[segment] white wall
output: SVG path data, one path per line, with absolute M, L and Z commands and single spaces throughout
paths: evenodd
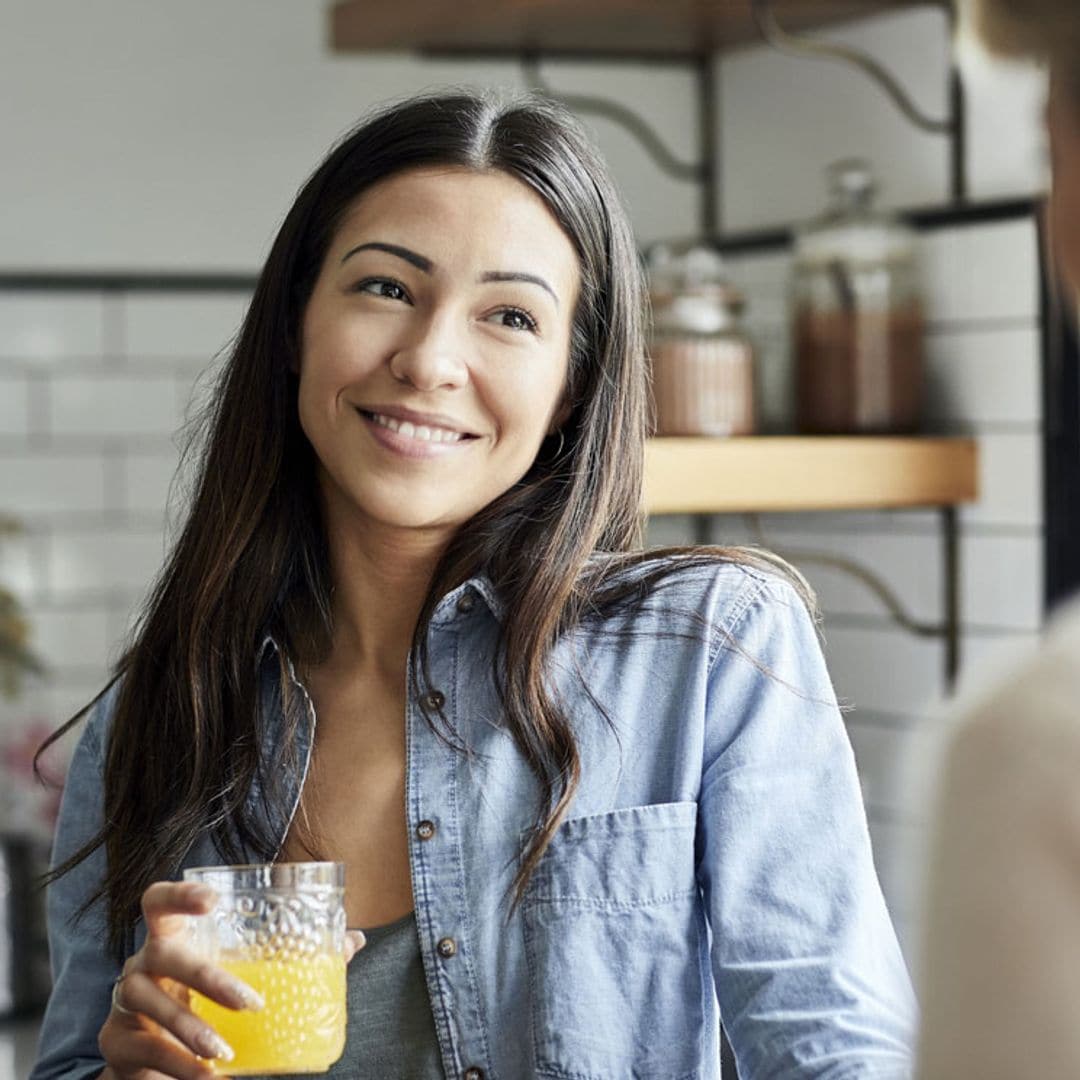
M 296 189 L 329 146 L 368 108 L 392 98 L 443 84 L 521 85 L 517 66 L 511 63 L 472 64 L 424 61 L 411 55 L 332 55 L 325 44 L 324 3 L 290 0 L 151 0 L 0 0 L 0 268 L 256 269 Z M 545 68 L 554 83 L 585 92 L 599 87 L 656 120 L 675 149 L 690 155 L 696 127 L 690 106 L 691 80 L 685 72 L 640 67 L 612 70 L 562 64 Z M 684 185 L 660 178 L 623 132 L 598 119 L 596 132 L 635 207 L 637 223 L 646 237 L 685 232 L 695 224 L 696 203 L 684 199 Z
M 321 5 L 283 0 L 193 0 L 169 5 L 141 0 L 0 0 L 0 270 L 255 270 L 295 189 L 331 141 L 370 104 L 442 82 L 518 83 L 513 65 L 428 63 L 409 56 L 329 56 L 324 47 Z M 53 677 L 16 705 L 2 705 L 0 724 L 61 718 L 96 689 L 164 549 L 165 497 L 176 459 L 175 434 L 196 378 L 238 325 L 245 295 L 0 292 L 0 510 L 18 513 L 29 531 L 0 549 L 0 578 L 14 587 L 30 609 Z M 1022 222 L 935 233 L 922 243 L 934 318 L 930 346 L 935 428 L 977 432 L 983 461 L 983 498 L 963 518 L 965 654 L 978 657 L 1003 641 L 1031 639 L 1040 622 L 1040 500 L 1034 235 Z M 753 47 L 719 62 L 723 219 L 730 229 L 782 223 L 815 213 L 821 201 L 821 168 L 835 156 L 870 152 L 892 204 L 937 203 L 946 191 L 944 145 L 905 126 L 882 95 L 856 71 L 777 56 Z M 825 606 L 829 658 L 841 695 L 854 705 L 849 726 L 863 769 L 879 860 L 894 910 L 906 927 L 911 910 L 911 877 L 897 870 L 898 839 L 919 826 L 920 776 L 900 768 L 913 732 L 934 726 L 931 701 L 942 691 L 940 648 L 900 634 L 848 579 L 806 566 Z M 871 561 L 925 619 L 939 614 L 936 521 L 927 513 L 770 517 L 766 533 L 782 548 L 822 548 Z M 1042 82 L 1037 74 L 970 58 L 973 192 L 981 196 L 1031 193 L 1041 183 L 1042 159 L 1035 127 Z M 611 96 L 644 112 L 686 158 L 693 154 L 693 85 L 686 73 L 561 63 L 548 69 L 556 87 Z M 886 58 L 928 111 L 944 110 L 945 40 L 941 15 L 923 9 L 834 32 Z M 591 123 L 623 186 L 642 241 L 692 231 L 698 205 L 694 189 L 662 177 L 624 132 L 599 119 Z M 783 420 L 788 352 L 784 306 L 785 256 L 737 259 L 735 271 L 749 293 L 751 326 L 761 347 L 768 417 Z M 656 520 L 654 540 L 682 540 L 689 535 L 685 519 Z M 716 521 L 717 537 L 738 540 L 747 535 L 740 521 Z
M 920 240 L 920 257 L 929 309 L 927 430 L 977 436 L 980 456 L 980 501 L 961 512 L 961 597 L 963 678 L 973 677 L 1006 651 L 1028 647 L 1041 627 L 1043 590 L 1041 434 L 1037 236 L 1032 221 L 1015 221 L 927 232 Z M 796 59 L 756 47 L 720 61 L 725 175 L 722 214 L 727 228 L 740 229 L 798 220 L 815 214 L 823 199 L 822 169 L 830 160 L 855 154 L 870 157 L 882 182 L 882 202 L 888 206 L 940 205 L 949 195 L 945 140 L 914 130 L 862 74 L 837 64 Z M 913 943 L 921 884 L 914 871 L 928 818 L 934 752 L 943 733 L 942 700 L 946 695 L 941 645 L 913 637 L 892 623 L 878 601 L 850 577 L 809 562 L 800 564 L 821 597 L 829 662 L 840 697 L 852 707 L 847 719 L 862 775 L 879 871 L 905 944 Z M 941 533 L 935 514 L 907 513 L 779 515 L 764 518 L 765 536 L 782 551 L 823 553 L 853 559 L 877 571 L 918 619 L 932 623 L 942 616 Z M 1038 193 L 1044 184 L 1045 156 L 1040 126 L 1045 78 L 1035 69 L 992 61 L 965 40 L 959 50 L 968 96 L 970 196 L 976 200 Z M 862 22 L 824 35 L 865 50 L 895 72 L 925 113 L 944 116 L 948 33 L 943 13 L 927 9 Z M 774 426 L 790 423 L 791 354 L 784 304 L 789 260 L 784 254 L 733 259 L 733 270 L 750 299 L 749 324 L 760 348 L 764 419 Z M 734 542 L 750 537 L 742 521 L 718 519 L 713 527 L 718 538 Z

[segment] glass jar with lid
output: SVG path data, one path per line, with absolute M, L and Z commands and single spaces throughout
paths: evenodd
M 919 427 L 923 397 L 924 313 L 916 268 L 914 233 L 895 218 L 874 208 L 876 184 L 868 164 L 858 158 L 837 162 L 827 169 L 832 202 L 823 217 L 796 231 L 792 294 L 797 420 L 799 431 L 812 434 L 911 433 Z
M 656 435 L 746 436 L 755 430 L 754 349 L 739 324 L 744 302 L 741 293 L 729 282 L 721 256 L 701 244 L 689 244 L 680 248 L 664 245 L 652 249 L 648 262 L 653 322 L 650 348 Z

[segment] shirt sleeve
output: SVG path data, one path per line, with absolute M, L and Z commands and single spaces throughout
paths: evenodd
M 105 1066 L 97 1045 L 98 1034 L 108 1015 L 112 982 L 120 971 L 108 948 L 104 902 L 99 900 L 79 919 L 75 916 L 102 880 L 106 869 L 104 849 L 100 848 L 47 888 L 47 919 L 53 986 L 40 1033 L 38 1057 L 29 1080 L 85 1080 L 98 1076 Z M 102 820 L 104 748 L 101 732 L 115 691 L 108 692 L 93 710 L 74 752 L 68 772 L 54 841 L 52 865 L 56 866 L 77 851 L 101 829 Z
M 713 974 L 723 1021 L 743 1080 L 821 1077 L 839 1080 L 868 1077 L 897 1078 L 910 1076 L 915 1008 L 907 972 L 876 876 L 854 758 L 827 673 L 813 622 L 796 591 L 778 579 L 760 582 L 721 639 L 710 668 L 703 779 L 699 802 L 699 878 L 710 921 Z
M 1001 1080 L 1037 1075 L 1042 1080 L 1074 1080 L 1080 1073 L 1080 963 L 1076 962 L 1080 935 L 1080 701 L 1080 619 L 1074 618 L 1066 635 L 1051 636 L 1041 652 L 977 702 L 965 705 L 942 772 L 936 831 L 928 877 L 925 942 L 920 967 L 927 1015 L 921 1037 L 920 1080 Z

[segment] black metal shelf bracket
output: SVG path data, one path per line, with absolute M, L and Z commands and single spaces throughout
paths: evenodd
M 540 72 L 540 54 L 526 51 L 520 57 L 524 78 L 530 88 L 580 114 L 600 116 L 617 124 L 633 136 L 660 170 L 675 179 L 699 185 L 701 190 L 701 228 L 704 236 L 714 236 L 718 231 L 718 179 L 717 144 L 715 136 L 715 91 L 711 56 L 703 56 L 696 59 L 698 86 L 699 135 L 700 157 L 697 161 L 682 160 L 668 148 L 661 136 L 637 113 L 623 104 L 593 95 L 565 94 L 556 91 Z M 684 67 L 690 60 L 678 57 L 674 62 Z
M 928 622 L 912 616 L 894 589 L 875 571 L 855 560 L 824 551 L 788 548 L 771 543 L 765 535 L 760 517 L 755 514 L 745 515 L 754 542 L 777 553 L 794 565 L 816 565 L 831 568 L 857 580 L 878 599 L 896 626 L 917 637 L 940 639 L 944 642 L 944 675 L 947 689 L 954 686 L 960 667 L 960 612 L 959 521 L 956 506 L 940 507 L 942 532 L 942 618 L 940 622 Z
M 674 178 L 696 183 L 701 183 L 706 174 L 707 164 L 702 161 L 692 162 L 681 160 L 666 146 L 657 132 L 640 116 L 625 105 L 598 96 L 560 93 L 555 91 L 540 72 L 540 57 L 533 52 L 522 55 L 521 62 L 524 75 L 529 85 L 544 96 L 559 102 L 575 112 L 601 116 L 618 124 L 634 136 L 659 169 Z
M 951 141 L 951 197 L 957 202 L 967 197 L 966 152 L 966 123 L 964 89 L 954 50 L 950 51 L 949 86 L 949 115 L 943 119 L 929 117 L 919 108 L 897 78 L 883 65 L 860 50 L 833 42 L 827 42 L 789 32 L 781 26 L 773 10 L 773 0 L 750 0 L 752 13 L 764 40 L 778 50 L 789 55 L 804 58 L 834 60 L 855 66 L 878 84 L 909 122 L 926 133 L 948 136 Z M 951 41 L 955 28 L 956 15 L 951 5 L 945 4 L 945 8 L 949 21 Z
M 788 547 L 774 542 L 765 534 L 760 515 L 756 513 L 742 514 L 754 545 L 775 553 L 796 567 L 811 565 L 823 566 L 845 574 L 861 583 L 881 604 L 894 624 L 913 636 L 942 640 L 944 648 L 943 665 L 944 684 L 947 690 L 954 689 L 960 668 L 960 647 L 962 628 L 960 617 L 960 533 L 958 512 L 955 506 L 948 505 L 938 508 L 941 516 L 942 562 L 942 619 L 935 623 L 914 618 L 894 589 L 875 571 L 858 561 L 823 550 Z M 705 546 L 715 545 L 712 514 L 693 514 L 692 519 L 695 544 Z

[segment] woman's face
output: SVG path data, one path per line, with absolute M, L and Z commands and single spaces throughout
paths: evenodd
M 317 454 L 328 512 L 397 528 L 452 530 L 510 488 L 530 467 L 545 436 L 557 426 L 567 375 L 571 324 L 579 289 L 579 262 L 573 246 L 541 199 L 522 183 L 503 173 L 427 167 L 398 174 L 365 191 L 353 204 L 329 248 L 303 318 L 299 392 L 299 420 Z
M 1052 75 L 1047 115 L 1053 174 L 1052 193 L 1050 198 L 1048 228 L 1057 266 L 1062 276 L 1075 295 L 1080 295 L 1080 110 L 1075 91 L 1071 89 L 1075 75 L 1070 82 L 1059 73 Z

